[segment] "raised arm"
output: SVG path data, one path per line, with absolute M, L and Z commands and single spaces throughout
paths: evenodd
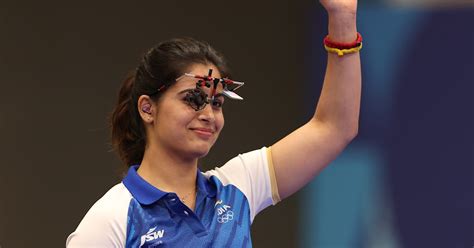
M 281 199 L 285 198 L 297 191 L 309 182 L 339 154 L 357 134 L 359 115 L 361 88 L 361 74 L 359 53 L 355 52 L 341 57 L 334 53 L 328 53 L 328 59 L 323 88 L 314 115 L 310 121 L 273 145 L 271 149 L 273 162 L 278 189 Z M 355 41 L 357 36 L 356 20 L 357 0 L 320 0 L 322 4 L 328 13 L 329 19 L 329 39 L 334 42 L 349 43 Z

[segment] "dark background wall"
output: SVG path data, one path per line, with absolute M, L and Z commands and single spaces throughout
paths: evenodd
M 64 247 L 66 236 L 74 230 L 88 209 L 112 186 L 120 181 L 120 164 L 115 154 L 110 151 L 106 119 L 114 105 L 118 88 L 127 71 L 135 67 L 142 53 L 159 41 L 177 36 L 189 36 L 206 40 L 227 56 L 234 73 L 234 78 L 247 82 L 240 92 L 246 101 L 228 103 L 225 108 L 226 126 L 220 139 L 207 158 L 201 161 L 203 170 L 220 165 L 237 154 L 272 144 L 305 121 L 308 113 L 302 110 L 303 101 L 300 96 L 304 79 L 304 42 L 308 9 L 319 8 L 315 1 L 205 1 L 160 1 L 92 3 L 61 1 L 1 2 L 0 13 L 1 44 L 0 49 L 0 149 L 1 153 L 0 190 L 0 244 L 1 248 L 20 247 Z M 289 247 L 297 245 L 296 230 L 297 195 L 258 216 L 253 226 L 253 242 L 258 247 Z

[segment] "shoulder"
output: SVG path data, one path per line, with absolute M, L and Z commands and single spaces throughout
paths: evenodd
M 91 207 L 76 229 L 68 238 L 66 243 L 68 247 L 73 247 L 86 246 L 90 244 L 101 244 L 106 247 L 119 245 L 125 240 L 128 206 L 132 197 L 122 182 L 113 187 Z
M 111 220 L 121 216 L 123 213 L 126 216 L 129 204 L 132 197 L 130 193 L 126 188 L 123 183 L 119 183 L 113 187 L 102 197 L 93 205 L 89 211 L 86 216 L 90 215 L 97 218 L 107 220 Z
M 271 148 L 264 147 L 238 155 L 227 162 L 223 166 L 215 168 L 204 173 L 207 178 L 214 177 L 220 181 L 225 186 L 229 184 L 233 185 L 239 188 L 241 191 L 246 192 L 250 191 L 252 186 L 260 185 L 264 185 L 269 182 L 270 177 L 274 174 L 271 159 Z
M 98 208 L 96 209 L 105 208 L 111 210 L 115 209 L 117 207 L 117 203 L 127 202 L 128 205 L 128 203 L 132 197 L 132 196 L 128 190 L 123 183 L 120 183 L 114 186 L 108 191 L 94 204 L 92 208 Z
M 246 198 L 250 206 L 251 219 L 252 221 L 256 214 L 268 206 L 273 205 L 280 201 L 273 168 L 271 152 L 271 148 L 263 147 L 262 148 L 238 155 L 230 160 L 222 166 L 206 172 L 203 174 L 208 178 L 213 179 L 223 186 L 221 187 L 235 186 Z
M 222 166 L 205 172 L 204 175 L 207 177 L 215 176 L 221 180 L 224 185 L 230 183 L 233 181 L 239 181 L 247 179 L 247 177 L 252 174 L 247 173 L 262 168 L 266 168 L 268 163 L 267 162 L 267 148 L 263 146 L 263 148 L 240 154 L 233 158 L 227 162 Z

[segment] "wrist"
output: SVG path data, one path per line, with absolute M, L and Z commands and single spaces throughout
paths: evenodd
M 328 29 L 328 33 L 329 37 L 332 41 L 341 42 L 350 42 L 354 41 L 357 37 L 356 14 L 351 12 L 344 12 L 332 13 L 328 12 L 329 16 Z

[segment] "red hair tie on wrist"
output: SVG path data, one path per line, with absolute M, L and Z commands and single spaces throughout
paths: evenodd
M 350 43 L 345 43 L 332 41 L 329 39 L 329 35 L 327 35 L 324 39 L 324 45 L 331 48 L 344 49 L 349 49 L 359 47 L 362 42 L 362 37 L 358 31 L 357 33 L 357 37 L 355 41 Z

